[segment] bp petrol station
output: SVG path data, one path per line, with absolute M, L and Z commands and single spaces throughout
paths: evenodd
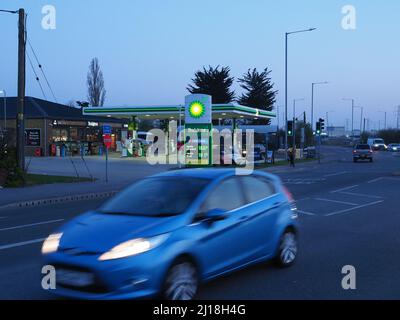
M 126 142 L 136 138 L 137 134 L 136 119 L 149 120 L 164 120 L 175 121 L 179 123 L 179 128 L 184 122 L 185 152 L 185 163 L 191 165 L 208 165 L 212 164 L 212 159 L 213 139 L 212 141 L 213 120 L 219 121 L 220 120 L 230 119 L 232 124 L 232 132 L 237 128 L 237 120 L 252 119 L 269 119 L 277 117 L 275 113 L 246 106 L 234 104 L 212 104 L 212 96 L 201 94 L 193 94 L 185 97 L 185 103 L 181 105 L 138 106 L 92 107 L 83 108 L 83 114 L 87 115 L 106 116 L 116 118 L 127 118 L 131 120 L 131 124 L 122 133 L 122 138 L 125 151 L 123 155 L 132 155 L 132 145 Z M 197 151 L 192 149 L 197 147 Z M 192 139 L 191 143 L 187 142 Z

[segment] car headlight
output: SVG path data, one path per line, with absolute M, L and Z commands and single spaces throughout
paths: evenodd
M 128 241 L 120 244 L 116 246 L 109 251 L 101 255 L 98 260 L 102 261 L 118 259 L 132 256 L 149 251 L 161 244 L 168 238 L 169 234 L 164 234 L 155 237 L 144 239 L 145 238 L 140 238 Z
M 62 233 L 58 233 L 56 234 L 51 234 L 44 242 L 42 248 L 42 254 L 48 254 L 56 252 L 58 249 L 59 245 L 62 235 Z

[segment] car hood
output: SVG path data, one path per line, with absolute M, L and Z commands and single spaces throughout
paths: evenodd
M 60 250 L 67 250 L 71 249 L 84 252 L 97 253 L 104 252 L 123 242 L 134 239 L 150 237 L 170 232 L 180 227 L 184 223 L 185 219 L 183 215 L 168 217 L 151 217 L 107 214 L 96 212 L 91 212 L 78 217 L 67 224 L 60 230 L 63 234 L 60 243 Z

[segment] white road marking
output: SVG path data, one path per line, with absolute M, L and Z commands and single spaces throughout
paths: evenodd
M 396 178 L 388 177 L 381 177 L 376 179 L 375 179 L 368 182 L 368 184 L 373 184 L 371 183 L 377 182 L 382 180 L 386 180 L 400 182 L 400 179 Z
M 370 195 L 357 193 L 345 192 L 339 192 L 342 194 L 346 195 L 362 197 L 374 199 L 383 199 L 383 197 Z
M 56 219 L 58 220 L 53 220 L 41 222 L 29 224 L 16 226 L 11 227 L 3 228 L 0 229 L 0 233 L 2 231 L 7 231 L 12 230 L 19 229 L 36 226 L 47 224 L 55 223 L 64 221 L 64 219 Z
M 347 174 L 347 172 L 345 171 L 342 172 L 336 173 L 324 175 L 324 177 L 331 177 Z
M 380 181 L 384 179 L 384 177 L 379 177 L 381 178 L 374 179 L 367 182 L 369 184 L 370 184 Z
M 28 245 L 42 242 L 47 238 L 43 238 L 41 239 L 37 239 L 21 242 L 0 246 L 0 251 L 14 248 Z
M 360 185 L 353 185 L 355 186 L 351 186 L 344 188 L 333 191 L 330 193 L 337 193 L 348 190 L 353 189 L 359 186 Z
M 381 201 L 377 201 L 370 203 L 362 205 L 348 209 L 338 211 L 330 213 L 325 215 L 327 217 L 341 214 L 350 212 L 351 211 L 363 208 L 370 206 L 371 206 L 382 203 L 385 201 L 383 200 L 379 200 Z
M 328 199 L 320 198 L 314 198 L 314 200 L 321 201 L 336 203 L 341 204 L 353 206 L 357 206 L 360 204 L 357 204 L 349 202 L 340 201 Z
M 317 215 L 313 213 L 300 210 L 297 210 L 298 213 L 310 216 L 314 216 Z

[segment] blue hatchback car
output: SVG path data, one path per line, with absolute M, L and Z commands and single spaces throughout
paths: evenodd
M 193 299 L 201 283 L 258 262 L 274 259 L 279 266 L 286 267 L 292 265 L 296 259 L 298 251 L 297 232 L 297 215 L 292 197 L 276 176 L 261 172 L 238 175 L 236 169 L 186 169 L 154 175 L 134 184 L 118 194 L 95 211 L 87 213 L 72 220 L 46 239 L 43 244 L 42 251 L 46 264 L 54 266 L 56 271 L 56 294 L 79 299 L 126 299 L 160 297 L 164 299 L 181 300 Z

